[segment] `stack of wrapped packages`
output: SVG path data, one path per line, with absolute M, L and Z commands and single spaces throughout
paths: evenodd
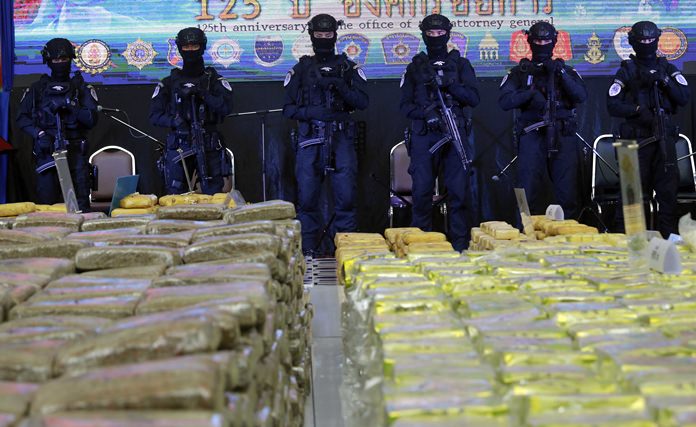
M 68 214 L 33 212 L 3 219 L 0 238 L 0 426 L 41 427 L 77 426 L 168 427 L 303 426 L 304 401 L 310 384 L 309 327 L 313 311 L 302 286 L 305 267 L 300 245 L 300 230 L 292 203 L 273 201 L 229 209 L 218 203 L 160 206 L 154 214 L 106 218 L 102 213 Z
M 608 237 L 599 234 L 597 228 L 579 223 L 575 220 L 557 220 L 549 219 L 544 215 L 535 215 L 531 217 L 533 228 L 530 232 L 531 236 L 522 233 L 508 223 L 501 221 L 490 221 L 481 223 L 479 227 L 472 228 L 469 249 L 477 251 L 482 250 L 492 250 L 498 248 L 523 245 L 528 246 L 533 245 L 535 240 L 565 241 L 566 240 L 581 242 L 604 241 Z
M 441 427 L 470 426 L 610 426 L 615 427 L 696 426 L 696 255 L 680 246 L 684 271 L 678 276 L 635 270 L 628 262 L 625 237 L 604 234 L 585 241 L 565 235 L 527 245 L 509 246 L 485 252 L 441 252 L 410 254 L 403 259 L 392 254 L 353 259 L 350 265 L 344 266 L 346 293 L 343 315 L 345 361 L 344 366 L 343 406 L 347 426 Z

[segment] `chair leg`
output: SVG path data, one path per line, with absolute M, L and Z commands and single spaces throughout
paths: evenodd
M 445 234 L 447 234 L 449 230 L 448 229 L 448 215 L 447 204 L 448 203 L 444 202 L 441 205 L 440 210 L 441 208 L 441 213 L 443 216 L 443 223 Z
M 390 206 L 388 209 L 388 217 L 389 227 L 392 228 L 393 228 L 393 221 L 394 211 L 393 206 Z

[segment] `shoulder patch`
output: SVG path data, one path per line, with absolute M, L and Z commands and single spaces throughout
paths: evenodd
M 613 83 L 609 89 L 609 96 L 614 97 L 618 95 L 621 91 L 622 90 L 622 86 L 615 80 L 615 82 Z
M 677 73 L 676 76 L 673 76 L 678 83 L 684 86 L 688 86 L 688 83 L 686 79 L 681 73 Z
M 359 76 L 363 81 L 367 81 L 367 78 L 364 71 L 363 71 L 362 67 L 358 67 L 357 70 L 357 72 Z
M 503 78 L 500 84 L 500 87 L 502 87 L 507 81 L 510 75 L 510 72 L 508 72 Z
M 159 95 L 161 87 L 162 87 L 162 83 L 158 83 L 156 86 L 152 96 L 152 100 L 153 99 Z
M 93 86 L 89 85 L 88 84 L 89 91 L 90 89 L 90 94 L 95 101 L 98 102 L 98 97 L 96 92 Z
M 283 86 L 286 87 L 290 82 L 294 74 L 294 69 L 290 69 L 287 73 L 285 77 Z
M 406 72 L 404 72 L 401 77 L 399 88 L 403 87 L 405 80 Z
M 219 78 L 219 80 L 224 88 L 229 91 L 231 92 L 232 90 L 230 83 L 225 79 L 223 78 Z

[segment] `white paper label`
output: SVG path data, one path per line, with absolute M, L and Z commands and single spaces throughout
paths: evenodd
M 648 265 L 651 269 L 666 274 L 680 274 L 682 271 L 682 267 L 679 253 L 674 243 L 663 239 L 656 237 L 650 240 L 647 250 Z
M 564 212 L 561 206 L 559 205 L 552 204 L 547 207 L 546 212 L 546 218 L 552 220 L 561 221 L 559 220 L 564 220 Z

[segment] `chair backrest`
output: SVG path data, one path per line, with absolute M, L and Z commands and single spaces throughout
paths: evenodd
M 393 191 L 400 195 L 410 195 L 412 192 L 412 181 L 411 176 L 408 171 L 410 160 L 406 147 L 405 142 L 402 141 L 393 146 L 390 152 L 390 186 Z
M 694 156 L 692 156 L 679 161 L 678 160 L 679 178 L 679 192 L 696 192 L 696 170 Z M 676 144 L 676 154 L 678 158 L 691 154 L 693 150 L 691 142 L 689 138 L 683 134 L 680 134 Z
M 592 199 L 600 201 L 609 197 L 615 197 L 620 194 L 620 182 L 619 177 L 598 158 L 597 154 L 593 153 L 592 170 Z M 613 146 L 615 139 L 612 134 L 603 134 L 596 138 L 594 142 L 594 150 L 608 163 L 618 172 L 618 162 L 615 149 Z
M 98 150 L 90 156 L 89 161 L 91 164 L 97 167 L 98 190 L 90 192 L 90 200 L 95 202 L 102 201 L 111 201 L 117 178 L 122 176 L 135 175 L 135 157 L 130 151 L 118 146 L 107 146 Z
M 236 188 L 235 171 L 235 161 L 233 152 L 229 148 L 225 148 L 228 158 L 230 162 L 230 174 L 229 178 L 224 180 L 224 184 L 222 192 L 226 193 Z

